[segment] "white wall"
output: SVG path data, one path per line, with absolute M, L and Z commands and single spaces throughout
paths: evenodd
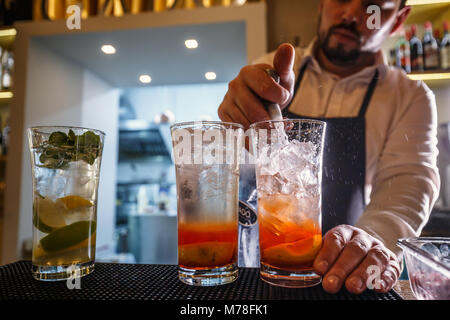
M 26 137 L 26 128 L 39 125 L 47 125 L 56 124 L 60 125 L 79 124 L 81 120 L 80 107 L 80 97 L 82 93 L 82 70 L 68 63 L 31 39 L 29 48 L 28 65 L 28 73 L 26 83 L 26 97 L 24 127 L 22 134 Z M 4 239 L 4 257 L 21 257 L 21 250 L 23 241 L 32 237 L 32 184 L 30 158 L 27 138 L 24 138 L 22 164 L 18 229 L 17 239 Z M 9 229 L 8 225 L 11 220 L 7 216 L 16 212 L 5 212 L 5 230 Z M 9 226 L 16 229 L 16 226 Z
M 128 89 L 124 91 L 124 95 L 135 109 L 137 118 L 152 121 L 156 115 L 167 110 L 171 110 L 176 116 L 175 122 L 202 120 L 206 117 L 210 117 L 213 120 L 219 120 L 217 111 L 228 89 L 228 83 L 212 83 L 210 84 L 182 85 L 170 86 L 162 86 L 143 88 L 138 88 Z
M 29 43 L 28 66 L 26 80 L 26 95 L 24 115 L 24 129 L 21 133 L 24 137 L 22 148 L 22 172 L 20 184 L 20 201 L 18 213 L 13 211 L 5 212 L 4 224 L 3 253 L 2 262 L 7 263 L 21 258 L 21 250 L 23 241 L 32 237 L 32 184 L 30 158 L 26 136 L 26 128 L 41 125 L 61 125 L 91 127 L 101 129 L 107 133 L 107 137 L 102 168 L 101 179 L 102 185 L 99 189 L 99 213 L 98 246 L 112 241 L 113 225 L 114 221 L 115 185 L 116 159 L 118 103 L 118 90 L 111 87 L 94 75 L 74 64 L 66 60 L 39 44 L 37 40 L 33 39 Z
M 113 251 L 114 247 L 112 244 L 115 226 L 116 182 L 117 161 L 118 153 L 118 135 L 119 89 L 115 89 L 92 73 L 88 71 L 84 71 L 83 78 L 83 85 L 81 121 L 82 126 L 101 130 L 106 133 L 101 168 L 100 181 L 98 197 L 97 219 L 97 257 L 103 254 L 108 255 Z

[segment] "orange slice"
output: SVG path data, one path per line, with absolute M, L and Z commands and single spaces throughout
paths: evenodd
M 263 260 L 274 266 L 279 266 L 281 267 L 286 265 L 295 267 L 313 261 L 321 247 L 322 239 L 321 235 L 315 235 L 311 237 L 291 243 L 277 245 L 264 250 L 263 253 Z
M 225 242 L 202 242 L 193 244 L 179 246 L 178 253 L 179 251 L 179 264 L 188 267 L 214 267 L 223 266 L 231 263 L 236 251 L 236 247 L 235 243 Z

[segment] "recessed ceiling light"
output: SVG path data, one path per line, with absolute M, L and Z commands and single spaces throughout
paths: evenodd
M 114 46 L 110 45 L 103 45 L 101 48 L 101 49 L 104 54 L 111 55 L 116 53 L 116 50 Z
M 189 49 L 194 49 L 198 48 L 198 44 L 197 40 L 193 39 L 189 39 L 185 41 L 185 46 Z
M 218 77 L 217 76 L 215 72 L 209 72 L 205 73 L 205 78 L 208 80 L 214 80 Z
M 144 84 L 148 84 L 151 83 L 152 79 L 149 75 L 146 75 L 144 74 L 139 76 L 139 81 Z

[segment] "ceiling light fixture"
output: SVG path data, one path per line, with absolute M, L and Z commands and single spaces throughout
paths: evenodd
M 216 80 L 217 76 L 215 72 L 208 72 L 206 73 L 205 74 L 205 78 L 208 80 L 213 81 L 211 80 Z
M 198 48 L 198 44 L 197 40 L 193 39 L 189 39 L 185 41 L 185 46 L 189 49 L 194 49 Z
M 109 45 L 103 45 L 101 48 L 101 49 L 104 54 L 111 55 L 116 53 L 116 50 L 114 46 L 107 44 Z
M 147 84 L 151 83 L 152 79 L 149 75 L 144 74 L 139 76 L 139 81 L 144 84 Z

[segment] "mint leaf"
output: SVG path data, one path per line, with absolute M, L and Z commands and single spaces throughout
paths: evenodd
M 57 131 L 59 132 L 53 132 L 50 136 L 48 140 L 49 144 L 51 144 L 57 146 L 62 145 L 66 143 L 68 139 L 68 136 L 63 132 Z
M 77 136 L 70 128 L 68 134 L 58 131 L 50 134 L 48 141 L 43 143 L 42 152 L 39 158 L 42 167 L 53 169 L 65 169 L 70 162 L 80 160 L 84 161 L 90 165 L 94 164 L 96 159 L 100 153 L 100 136 L 91 131 L 87 131 L 81 135 Z

